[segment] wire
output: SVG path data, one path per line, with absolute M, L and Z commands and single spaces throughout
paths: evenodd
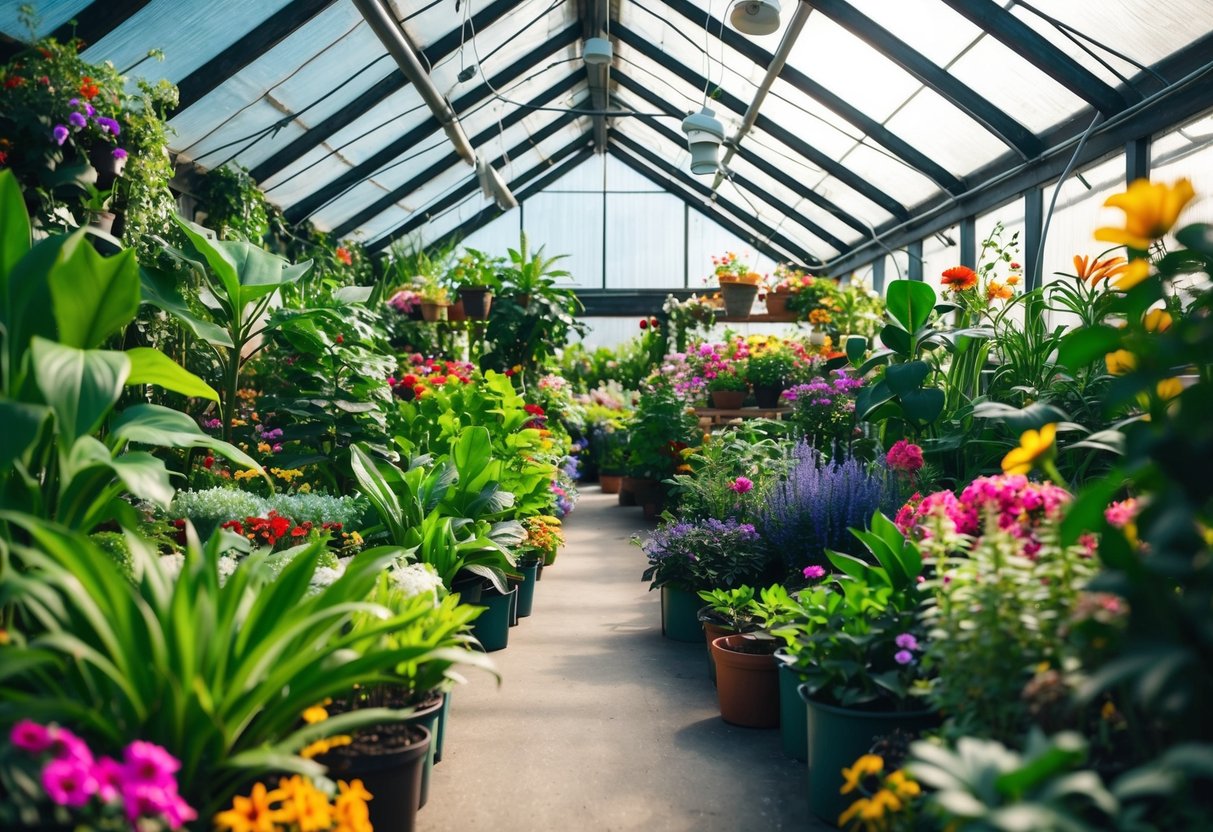
M 1031 275 L 1041 274 L 1045 245 L 1060 190 L 1074 168 L 1087 141 L 1102 118 L 1102 113 L 1097 111 L 1091 122 L 1081 136 L 1075 149 L 1053 190 L 1052 198 L 1042 226 L 1042 231 Z

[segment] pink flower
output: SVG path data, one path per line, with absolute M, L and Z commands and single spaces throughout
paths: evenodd
M 819 565 L 811 565 L 804 568 L 803 575 L 807 580 L 815 580 L 824 577 L 825 573 L 825 569 Z
M 895 643 L 897 647 L 908 650 L 912 650 L 917 649 L 919 645 L 915 636 L 910 633 L 901 633 L 895 639 Z
M 116 801 L 120 797 L 123 777 L 123 770 L 120 764 L 112 758 L 103 755 L 96 763 L 92 770 L 92 774 L 97 784 L 97 796 L 105 803 Z
M 97 783 L 87 766 L 74 759 L 57 759 L 47 763 L 42 772 L 42 784 L 49 798 L 58 805 L 78 808 L 84 806 L 97 791 Z
M 908 650 L 900 650 L 894 654 L 894 659 L 898 664 L 903 665 L 911 664 L 914 660 L 913 654 Z
M 743 494 L 747 493 L 753 489 L 754 483 L 748 478 L 743 476 L 739 476 L 729 485 L 729 489 L 738 494 Z
M 179 761 L 161 747 L 152 743 L 137 740 L 130 743 L 124 751 L 123 775 L 131 781 L 152 784 L 162 788 L 173 785 L 175 781 L 174 774 L 180 767 Z
M 897 442 L 891 447 L 886 456 L 886 462 L 891 469 L 909 474 L 913 474 L 921 469 L 924 464 L 922 448 L 915 444 L 909 443 L 903 439 Z
M 57 759 L 75 762 L 90 768 L 93 764 L 93 756 L 86 743 L 69 730 L 58 727 L 50 728 L 51 743 L 50 750 Z
M 14 725 L 10 733 L 10 742 L 19 749 L 32 753 L 40 753 L 50 748 L 52 741 L 51 732 L 46 727 L 27 719 L 23 719 Z
M 1138 510 L 1138 505 L 1136 499 L 1130 498 L 1123 501 L 1115 502 L 1108 506 L 1104 513 L 1106 521 L 1113 527 L 1122 529 L 1134 520 Z

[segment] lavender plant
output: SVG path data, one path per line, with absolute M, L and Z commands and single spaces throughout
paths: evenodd
M 763 540 L 753 525 L 732 520 L 707 519 L 693 522 L 678 522 L 662 526 L 644 540 L 637 536 L 632 539 L 647 555 L 649 562 L 642 579 L 651 582 L 650 590 L 667 585 L 693 592 L 758 583 L 768 570 L 770 558 Z
M 875 511 L 890 513 L 896 510 L 898 499 L 896 482 L 882 466 L 870 466 L 850 457 L 826 462 L 808 442 L 802 441 L 793 448 L 791 470 L 768 490 L 757 524 L 767 542 L 781 556 L 786 574 L 800 576 L 809 565 L 828 566 L 825 551 L 829 549 L 853 554 L 863 550 L 850 532 L 849 528 L 866 528 Z

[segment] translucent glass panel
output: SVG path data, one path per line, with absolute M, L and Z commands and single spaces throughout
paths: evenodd
M 676 288 L 682 286 L 684 269 L 683 202 L 673 195 L 657 193 L 608 194 L 606 199 L 608 212 L 605 232 L 606 252 L 606 289 L 635 288 Z
M 1213 30 L 1213 4 L 1205 0 L 1168 0 L 1160 3 L 1155 0 L 1034 0 L 1033 7 L 1082 33 L 1105 48 L 1082 39 L 1078 40 L 1121 74 L 1128 77 L 1136 75 L 1140 69 L 1115 55 L 1111 50 L 1121 53 L 1141 64 L 1150 65 Z M 1118 77 L 1052 24 L 1017 4 L 1011 11 L 1098 77 L 1113 86 L 1121 82 Z
M 926 282 L 936 285 L 943 271 L 947 269 L 960 264 L 959 227 L 953 226 L 936 235 L 932 235 L 923 240 L 923 275 Z
M 1002 142 L 931 89 L 922 89 L 885 124 L 891 131 L 914 146 L 923 149 L 935 161 L 951 172 L 962 175 L 969 173 L 1001 155 L 1007 148 Z
M 589 331 L 581 343 L 588 350 L 592 351 L 600 347 L 612 348 L 632 339 L 638 334 L 637 321 L 632 317 L 589 317 L 581 320 L 589 326 Z
M 36 19 L 36 30 L 33 34 L 34 38 L 46 36 L 61 25 L 65 24 L 90 4 L 92 0 L 44 0 L 35 5 Z M 29 40 L 31 34 L 21 21 L 19 15 L 23 3 L 11 2 L 0 5 L 0 31 L 18 40 L 24 41 Z
M 1062 183 L 1044 247 L 1042 282 L 1047 283 L 1059 279 L 1057 272 L 1074 274 L 1073 257 L 1079 255 L 1094 257 L 1107 249 L 1108 245 L 1095 240 L 1093 234 L 1097 227 L 1116 223 L 1124 217 L 1121 212 L 1102 206 L 1107 197 L 1125 189 L 1125 156 L 1118 154 L 1080 172 L 1087 185 L 1074 175 Z M 1051 184 L 1045 191 L 1046 211 L 1055 186 Z
M 1198 197 L 1185 210 L 1180 218 L 1179 225 L 1195 222 L 1213 222 L 1213 116 L 1206 116 L 1175 131 L 1159 137 L 1154 142 L 1152 148 L 1152 179 L 1157 182 L 1171 183 L 1182 177 L 1188 177 L 1191 181 Z
M 624 164 L 612 155 L 606 154 L 601 157 L 604 161 L 605 168 L 601 173 L 605 175 L 606 186 L 609 191 L 616 192 L 664 192 L 664 188 L 639 174 Z M 590 166 L 584 166 L 588 171 Z M 588 186 L 592 187 L 589 181 Z
M 461 242 L 461 246 L 504 256 L 508 248 L 517 248 L 523 211 L 511 211 L 493 220 L 484 226 L 465 237 Z
M 528 199 L 523 210 L 523 222 L 531 247 L 546 246 L 545 252 L 548 257 L 567 253 L 568 258 L 561 261 L 560 266 L 572 274 L 572 282 L 561 281 L 561 285 L 569 285 L 585 288 L 601 288 L 603 267 L 603 194 L 549 192 L 545 191 Z
M 849 0 L 852 6 L 941 67 L 945 67 L 982 35 L 981 29 L 937 0 L 898 0 L 894 3 L 887 0 Z
M 757 271 L 764 274 L 772 273 L 777 262 L 757 251 L 752 243 L 742 239 L 693 209 L 689 213 L 687 227 L 687 287 L 703 292 L 717 291 L 711 258 L 731 251 L 737 253 L 742 261 L 748 263 Z

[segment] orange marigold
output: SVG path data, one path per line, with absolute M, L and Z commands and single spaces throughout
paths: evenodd
M 946 270 L 942 274 L 942 285 L 958 292 L 974 288 L 978 281 L 978 274 L 972 269 L 965 266 L 957 266 Z
M 1013 292 L 1010 287 L 999 282 L 991 280 L 987 286 L 987 299 L 991 301 L 998 299 L 1006 300 L 1013 297 Z

